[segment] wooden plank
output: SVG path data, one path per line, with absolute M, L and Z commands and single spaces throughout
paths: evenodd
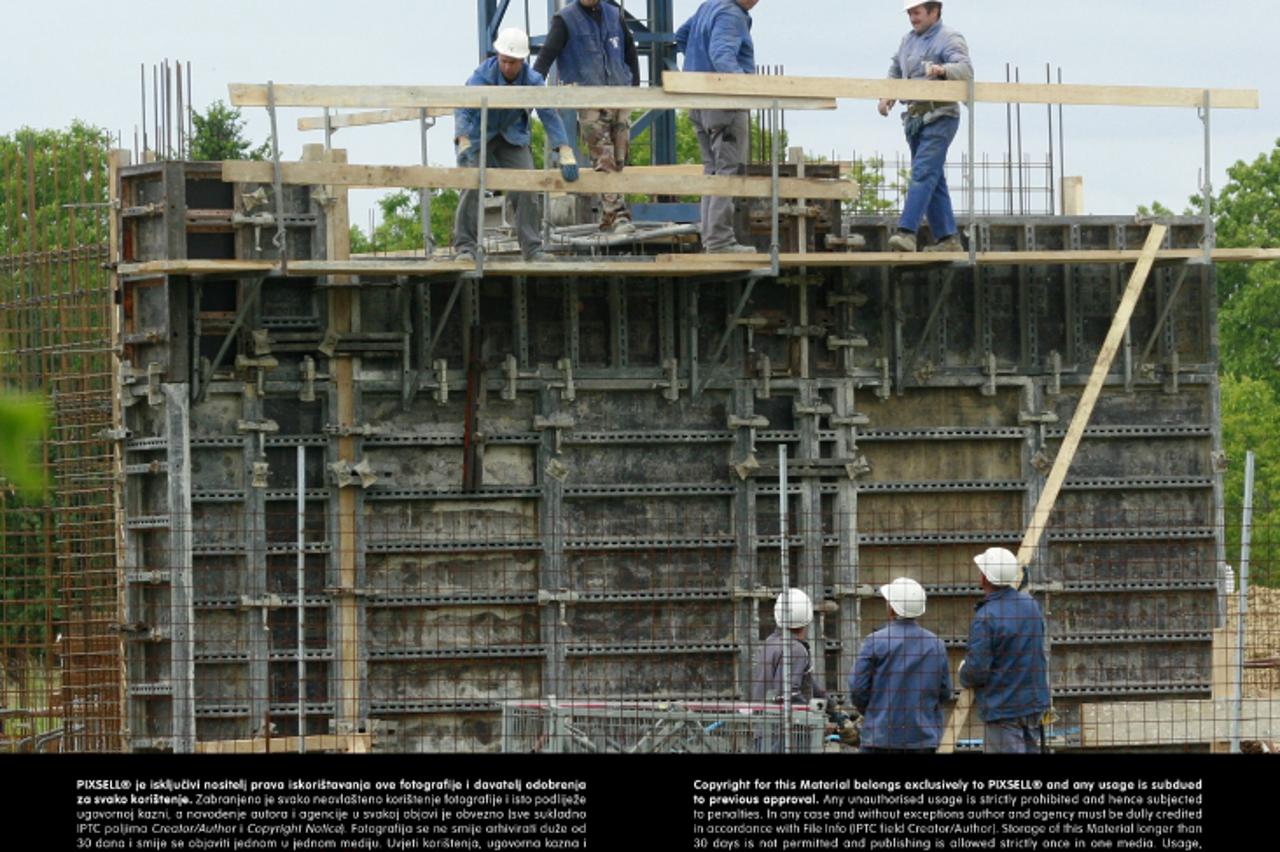
M 1080 176 L 1064 176 L 1061 180 L 1062 214 L 1068 216 L 1079 216 L 1084 215 L 1084 178 Z
M 486 187 L 492 190 L 583 194 L 622 193 L 658 195 L 711 195 L 768 199 L 772 193 L 771 180 L 765 177 L 671 174 L 627 170 L 616 174 L 582 170 L 579 180 L 572 183 L 564 181 L 558 170 L 488 169 L 486 173 Z M 423 188 L 478 189 L 480 172 L 473 168 L 311 163 L 282 163 L 283 180 L 288 184 L 319 184 L 369 188 Z M 844 180 L 781 178 L 780 183 L 781 196 L 788 198 L 806 197 L 828 200 L 856 200 L 859 184 Z M 223 161 L 224 181 L 247 183 L 269 183 L 272 179 L 272 163 L 251 161 Z
M 1150 229 L 1140 258 L 1133 271 L 1070 423 L 1031 518 L 1018 554 L 1019 565 L 1025 567 L 1030 561 L 1048 524 L 1059 493 L 1084 432 L 1121 344 L 1167 230 L 1166 225 L 1154 224 Z
M 372 110 L 363 112 L 331 114 L 329 118 L 329 126 L 334 130 L 351 127 L 387 124 L 419 120 L 421 109 L 402 108 L 400 109 Z M 302 117 L 297 120 L 298 131 L 325 130 L 325 120 L 323 116 L 316 117 Z M 453 115 L 453 109 L 436 107 L 427 109 L 427 117 L 432 118 L 446 117 Z
M 213 754 L 264 754 L 268 753 L 295 754 L 299 751 L 300 742 L 298 736 L 282 736 L 269 739 L 261 738 L 234 740 L 213 740 L 196 743 L 196 753 Z M 329 752 L 364 753 L 370 751 L 372 738 L 368 732 L 348 734 L 321 734 L 305 736 L 306 752 Z
M 757 109 L 769 107 L 775 97 L 745 96 L 722 93 L 700 94 L 674 94 L 656 87 L 518 86 L 359 86 L 274 84 L 276 107 L 298 107 L 350 109 L 420 108 L 480 108 L 485 98 L 491 108 L 606 108 L 636 110 L 661 109 Z M 267 107 L 267 85 L 232 83 L 228 87 L 231 104 L 238 107 Z M 829 94 L 799 98 L 786 97 L 778 104 L 781 108 L 791 110 L 834 110 L 837 103 Z
M 1081 705 L 1081 748 L 1104 748 L 1150 746 L 1194 745 L 1230 740 L 1235 703 L 1221 700 L 1169 700 L 1171 701 L 1094 703 Z M 1247 698 L 1243 700 L 1240 732 L 1242 740 L 1280 740 L 1280 700 L 1272 698 Z
M 655 261 L 564 261 L 549 263 L 536 263 L 492 257 L 485 262 L 487 275 L 615 275 L 661 277 L 735 272 L 768 266 L 768 255 L 660 254 Z M 357 259 L 342 261 L 290 261 L 289 273 L 298 276 L 331 275 L 451 275 L 474 268 L 474 263 L 418 257 L 373 260 Z M 967 255 L 869 252 L 855 253 L 782 254 L 779 262 L 784 267 L 838 267 L 919 266 L 967 260 Z M 121 265 L 118 273 L 125 276 L 267 274 L 277 269 L 270 261 L 216 260 L 165 260 Z M 1137 262 L 1140 251 L 1063 251 L 1059 252 L 994 252 L 977 254 L 977 266 L 1127 263 Z M 1280 260 L 1280 249 L 1218 249 L 1213 254 L 1217 262 L 1272 262 Z M 1156 262 L 1180 263 L 1201 258 L 1200 250 L 1163 250 L 1156 255 Z
M 833 97 L 841 99 L 968 101 L 968 83 L 964 81 L 944 81 L 747 75 L 680 72 L 666 72 L 663 76 L 664 90 L 689 96 L 710 93 L 763 97 Z M 1137 86 L 977 82 L 975 86 L 976 102 L 1146 107 L 1203 107 L 1205 89 Z M 1259 91 L 1250 89 L 1209 89 L 1212 107 L 1223 109 L 1259 109 Z

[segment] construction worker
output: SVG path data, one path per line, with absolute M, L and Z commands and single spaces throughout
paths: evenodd
M 918 240 L 917 233 L 922 220 L 927 219 L 934 242 L 924 251 L 964 251 L 957 228 L 945 175 L 947 151 L 959 127 L 960 109 L 955 102 L 914 101 L 905 103 L 907 110 L 903 114 L 904 130 L 912 155 L 911 180 L 896 234 L 890 237 L 888 244 L 890 251 L 916 252 Z M 903 4 L 912 26 L 891 61 L 888 77 L 896 79 L 972 80 L 973 70 L 966 42 L 962 35 L 941 23 L 942 3 L 907 0 Z M 878 108 L 881 116 L 888 116 L 896 101 L 881 99 Z
M 755 66 L 750 13 L 759 0 L 705 0 L 690 19 L 676 32 L 677 49 L 685 55 L 684 70 L 690 72 L 712 72 L 738 74 L 754 74 Z M 744 173 L 750 141 L 748 113 L 744 110 L 694 110 L 689 111 L 701 149 L 704 175 L 740 175 Z M 701 231 L 704 250 L 711 253 L 750 253 L 756 249 L 737 243 L 734 227 L 734 198 L 720 196 L 704 196 L 701 203 Z
M 861 750 L 867 752 L 935 752 L 940 741 L 944 725 L 942 703 L 952 700 L 953 691 L 946 651 L 941 639 L 915 622 L 926 610 L 926 592 L 919 583 L 909 578 L 900 577 L 880 587 L 879 592 L 886 602 L 888 624 L 865 638 L 849 676 L 850 703 L 864 715 L 861 733 Z
M 807 704 L 814 698 L 826 699 L 826 693 L 822 686 L 814 681 L 811 654 L 806 637 L 807 629 L 813 618 L 813 605 L 808 595 L 800 589 L 790 588 L 776 598 L 774 609 L 775 629 L 765 641 L 764 647 L 752 686 L 752 700 L 756 702 L 781 702 L 788 696 L 792 703 Z M 789 643 L 790 651 L 790 687 L 784 686 L 784 656 Z
M 1007 549 L 992 547 L 975 557 L 984 598 L 977 606 L 971 627 L 966 654 L 958 673 L 961 685 L 976 690 L 975 704 L 984 723 L 984 751 L 988 753 L 1028 753 L 1043 750 L 1043 716 L 1050 706 L 1044 620 L 1039 604 L 1028 594 L 1017 589 L 1022 573 L 1015 555 Z
M 528 34 L 517 28 L 507 28 L 499 34 L 493 46 L 497 55 L 487 58 L 467 80 L 467 86 L 543 86 L 545 79 L 525 63 L 530 52 Z M 533 170 L 529 109 L 489 109 L 487 123 L 487 167 Z M 532 193 L 514 193 L 517 236 L 524 259 L 536 261 L 552 260 L 552 256 L 542 250 L 541 223 L 537 196 Z M 477 237 L 477 191 L 465 189 L 461 194 L 455 220 L 453 243 L 456 259 L 474 259 Z M 455 114 L 455 147 L 458 166 L 478 167 L 481 117 L 479 109 L 456 109 Z M 558 152 L 560 170 L 565 181 L 572 182 L 578 180 L 578 167 L 561 119 L 554 109 L 538 108 L 538 114 L 552 146 Z
M 553 16 L 548 34 L 534 65 L 536 71 L 545 78 L 554 62 L 562 84 L 590 86 L 638 86 L 640 81 L 638 54 L 620 8 L 613 3 L 600 0 L 573 0 Z M 588 157 L 595 171 L 616 174 L 624 169 L 629 149 L 630 125 L 629 109 L 578 109 L 577 116 L 580 136 L 585 141 Z M 603 193 L 601 197 L 600 230 L 621 234 L 634 233 L 629 209 L 620 193 Z

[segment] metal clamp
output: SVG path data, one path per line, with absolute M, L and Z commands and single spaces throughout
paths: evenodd
M 667 380 L 662 382 L 655 382 L 653 387 L 663 389 L 663 397 L 669 402 L 678 402 L 681 384 L 679 377 L 679 359 L 670 358 L 663 361 L 662 365 L 667 373 Z
M 549 383 L 549 387 L 561 389 L 561 398 L 566 401 L 572 401 L 576 399 L 576 393 L 573 376 L 573 371 L 572 360 L 568 357 L 557 360 L 556 364 L 556 368 L 562 372 L 564 377 L 563 382 L 553 382 Z
M 378 477 L 367 459 L 363 459 L 354 465 L 350 461 L 342 460 L 329 464 L 328 469 L 333 473 L 336 484 L 340 488 L 358 485 L 363 488 L 367 488 L 378 482 Z

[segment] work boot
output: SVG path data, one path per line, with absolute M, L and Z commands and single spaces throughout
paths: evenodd
M 465 248 L 456 249 L 452 260 L 459 261 L 467 261 L 474 262 L 476 258 L 473 250 Z
M 631 235 L 635 233 L 636 229 L 629 218 L 624 218 L 620 217 L 614 221 L 612 225 L 609 229 L 612 234 L 619 236 Z
M 923 249 L 924 252 L 954 252 L 961 253 L 965 251 L 962 241 L 957 234 L 952 234 Z
M 705 252 L 711 254 L 735 254 L 756 253 L 756 248 L 734 242 L 720 246 L 710 247 L 706 247 Z
M 917 241 L 914 233 L 907 231 L 900 231 L 890 237 L 888 241 L 888 247 L 889 251 L 908 253 L 914 253 L 917 249 Z
M 553 255 L 545 251 L 539 250 L 530 255 L 527 259 L 528 262 L 541 263 L 555 262 L 558 259 Z

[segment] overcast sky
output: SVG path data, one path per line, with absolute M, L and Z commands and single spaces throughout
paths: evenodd
M 134 0 L 121 4 L 67 0 L 6 4 L 6 46 L 0 53 L 0 72 L 7 85 L 0 107 L 0 134 L 24 127 L 62 127 L 76 118 L 119 132 L 129 149 L 141 117 L 139 69 L 167 59 L 192 63 L 196 106 L 227 98 L 227 83 L 461 84 L 478 62 L 477 5 L 471 0 L 279 0 L 269 3 L 247 0 Z M 1259 89 L 1261 110 L 1213 112 L 1213 187 L 1222 188 L 1228 165 L 1270 150 L 1280 133 L 1280 75 L 1274 74 L 1274 0 L 954 0 L 945 4 L 944 20 L 967 36 L 979 81 L 1004 81 L 1007 62 L 1021 68 L 1023 81 L 1043 81 L 1047 62 L 1066 82 Z M 1084 176 L 1087 213 L 1127 214 L 1155 198 L 1180 211 L 1196 188 L 1203 161 L 1203 128 L 1194 110 L 1078 107 L 1065 109 L 1065 171 Z M 757 61 L 796 75 L 882 77 L 907 24 L 901 0 L 761 0 L 753 13 Z M 789 113 L 790 140 L 817 154 L 904 153 L 899 121 L 881 118 L 870 101 L 842 101 L 836 113 Z M 358 163 L 417 163 L 420 154 L 414 125 L 342 130 L 334 139 Z M 1003 158 L 1007 144 L 1004 106 L 979 105 L 976 123 L 979 155 Z M 1022 108 L 1023 151 L 1034 160 L 1046 160 L 1049 146 L 1045 106 Z M 322 141 L 321 134 L 296 131 L 300 110 L 281 110 L 283 154 L 296 159 L 305 141 Z M 451 122 L 446 118 L 430 136 L 432 162 L 451 165 Z M 545 33 L 547 0 L 529 0 L 531 31 Z M 254 140 L 268 136 L 266 110 L 245 110 Z M 379 192 L 354 194 L 352 220 L 365 225 L 367 208 Z M 699 0 L 674 0 L 677 25 L 695 11 Z M 514 0 L 508 22 L 523 27 L 525 2 Z M 956 159 L 968 140 L 964 125 L 952 152 Z

